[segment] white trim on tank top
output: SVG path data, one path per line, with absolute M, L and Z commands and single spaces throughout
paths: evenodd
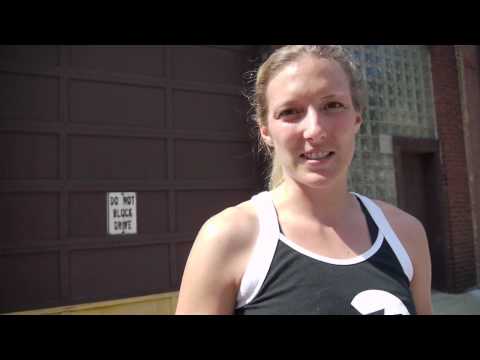
M 336 265 L 352 265 L 365 261 L 376 253 L 380 248 L 385 237 L 398 259 L 410 282 L 413 277 L 413 267 L 408 255 L 400 241 L 391 228 L 381 209 L 369 198 L 352 192 L 362 201 L 379 229 L 377 238 L 372 246 L 365 252 L 353 258 L 345 259 L 335 259 L 316 254 L 300 246 L 288 239 L 280 232 L 278 219 L 273 200 L 270 192 L 266 191 L 252 197 L 252 202 L 256 210 L 259 223 L 259 233 L 252 254 L 242 278 L 239 291 L 237 295 L 236 308 L 239 308 L 251 302 L 258 293 L 265 279 L 271 264 L 279 240 L 296 251 L 315 260 Z
M 357 255 L 352 258 L 341 259 L 328 257 L 317 254 L 307 249 L 306 249 L 290 240 L 283 234 L 280 234 L 280 240 L 288 246 L 292 248 L 296 251 L 306 256 L 322 262 L 331 264 L 336 265 L 351 265 L 360 263 L 367 260 L 377 252 L 380 248 L 383 242 L 383 234 L 379 231 L 376 239 L 371 247 L 367 250 L 361 254 Z
M 377 205 L 370 199 L 362 195 L 352 192 L 355 195 L 360 198 L 378 227 L 385 237 L 394 252 L 410 282 L 412 281 L 414 273 L 412 262 L 405 248 L 395 233 L 380 207 Z
M 257 216 L 259 223 L 259 233 L 250 258 L 243 276 L 237 296 L 236 307 L 239 308 L 251 302 L 258 292 L 264 281 L 270 267 L 277 245 L 280 233 L 276 212 L 272 201 L 270 192 L 263 192 L 252 197 L 251 201 L 256 210 Z

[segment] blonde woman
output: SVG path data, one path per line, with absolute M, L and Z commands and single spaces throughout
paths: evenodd
M 254 105 L 260 140 L 271 160 L 270 190 L 256 195 L 250 200 L 225 210 L 209 219 L 200 230 L 190 253 L 183 276 L 176 314 L 403 314 L 431 314 L 431 266 L 427 239 L 423 226 L 418 220 L 393 206 L 349 191 L 347 185 L 348 172 L 354 153 L 356 136 L 362 124 L 362 112 L 364 105 L 363 83 L 358 69 L 344 48 L 334 45 L 289 45 L 276 50 L 258 70 L 255 84 Z

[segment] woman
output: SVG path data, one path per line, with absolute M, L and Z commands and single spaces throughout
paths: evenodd
M 361 76 L 343 47 L 331 45 L 291 45 L 276 50 L 258 70 L 255 91 L 256 119 L 261 140 L 271 158 L 270 191 L 259 194 L 246 202 L 225 210 L 208 220 L 201 229 L 194 243 L 184 271 L 176 313 L 181 314 L 431 314 L 431 269 L 428 245 L 424 229 L 419 221 L 394 206 L 349 192 L 347 186 L 348 171 L 354 154 L 356 136 L 362 124 L 363 97 Z

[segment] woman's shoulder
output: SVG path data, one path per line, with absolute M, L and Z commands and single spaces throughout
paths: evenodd
M 201 313 L 208 314 L 212 313 L 225 314 L 232 312 L 235 300 L 253 243 L 256 238 L 257 227 L 254 208 L 247 202 L 223 210 L 206 221 L 201 228 L 194 242 L 185 266 L 177 309 L 177 313 Z
M 218 249 L 224 249 L 230 252 L 234 252 L 251 247 L 257 236 L 259 226 L 256 211 L 251 201 L 249 200 L 234 206 L 229 207 L 210 217 L 202 226 L 197 237 L 197 241 L 201 241 L 207 245 L 212 244 Z
M 424 231 L 423 225 L 420 220 L 415 217 L 407 212 L 391 204 L 381 200 L 375 199 L 374 202 L 379 206 L 394 229 L 397 228 L 401 231 L 407 231 L 410 233 L 420 233 Z
M 428 240 L 424 226 L 421 221 L 414 216 L 399 208 L 393 205 L 380 200 L 374 200 L 375 203 L 381 208 L 394 231 L 412 260 L 414 265 L 425 261 L 424 257 L 427 255 L 425 251 L 428 247 Z

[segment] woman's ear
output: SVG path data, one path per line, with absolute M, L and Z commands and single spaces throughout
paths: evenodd
M 263 140 L 267 146 L 272 147 L 273 147 L 273 142 L 269 132 L 268 127 L 264 126 L 260 126 L 260 134 Z
M 358 132 L 363 123 L 363 118 L 361 114 L 359 113 L 357 113 L 355 119 L 355 133 L 359 133 Z

